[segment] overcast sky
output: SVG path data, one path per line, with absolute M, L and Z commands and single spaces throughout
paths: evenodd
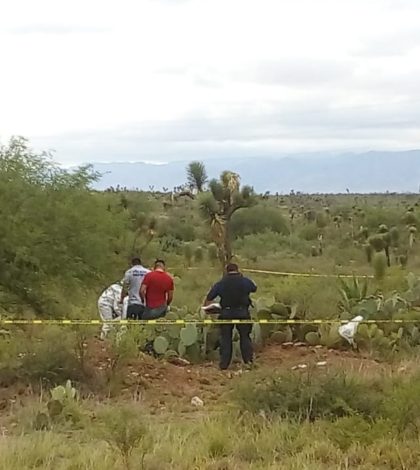
M 56 150 L 55 159 L 66 164 L 94 161 L 163 161 L 230 156 L 280 155 L 286 152 L 411 149 L 420 147 L 420 0 L 28 0 L 1 0 L 0 5 L 0 140 L 4 143 L 11 134 L 24 135 L 38 148 Z

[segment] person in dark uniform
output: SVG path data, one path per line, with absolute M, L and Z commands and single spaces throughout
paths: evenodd
M 205 305 L 208 306 L 219 296 L 220 300 L 221 312 L 219 318 L 223 320 L 250 320 L 250 316 L 249 309 L 251 305 L 250 294 L 256 292 L 257 288 L 256 284 L 250 279 L 241 274 L 237 265 L 232 263 L 226 267 L 226 275 L 212 287 L 206 298 Z M 245 364 L 251 364 L 253 360 L 253 351 L 252 342 L 250 336 L 252 329 L 252 322 L 245 324 L 220 324 L 220 331 L 221 335 L 220 344 L 220 369 L 226 370 L 231 363 L 233 346 L 232 341 L 232 336 L 234 325 L 238 329 L 240 340 L 240 346 L 242 358 Z

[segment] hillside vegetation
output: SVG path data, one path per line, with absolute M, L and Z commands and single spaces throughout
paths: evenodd
M 204 167 L 196 163 L 185 172 L 185 181 L 174 181 L 172 190 L 143 192 L 112 188 L 102 192 L 92 190 L 92 184 L 101 177 L 86 166 L 70 172 L 56 166 L 47 154 L 35 155 L 23 138 L 15 138 L 0 149 L 0 319 L 97 319 L 96 300 L 104 288 L 122 277 L 132 255 L 140 255 L 145 265 L 151 265 L 156 257 L 165 258 L 176 283 L 174 307 L 168 319 L 202 320 L 199 308 L 211 284 L 221 276 L 223 265 L 232 258 L 245 270 L 321 275 L 303 277 L 250 271 L 259 288 L 252 314 L 253 318 L 284 321 L 323 319 L 332 323 L 254 325 L 252 333 L 261 369 L 244 373 L 235 366 L 232 379 L 215 370 L 219 330 L 213 326 L 130 326 L 123 336 L 116 329 L 105 343 L 98 341 L 97 326 L 2 325 L 0 332 L 0 406 L 4 411 L 0 424 L 1 469 L 39 468 L 70 469 L 123 468 L 236 469 L 249 468 L 417 468 L 420 415 L 418 407 L 419 371 L 416 362 L 420 340 L 420 260 L 417 239 L 420 197 L 416 194 L 258 194 L 230 168 L 209 182 Z M 337 320 L 348 320 L 357 315 L 379 323 L 360 325 L 354 348 L 339 336 Z M 204 395 L 204 408 L 195 409 L 190 403 L 194 395 Z M 172 364 L 181 357 L 186 367 Z M 240 357 L 235 339 L 235 361 Z

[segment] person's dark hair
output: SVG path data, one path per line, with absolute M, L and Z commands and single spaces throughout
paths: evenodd
M 239 268 L 237 264 L 233 263 L 229 263 L 226 267 L 226 271 L 227 273 L 238 272 L 239 270 Z
M 164 267 L 165 267 L 165 261 L 161 259 L 156 259 L 155 264 L 154 262 L 155 267 L 159 266 L 160 265 Z
M 132 260 L 132 264 L 133 266 L 140 265 L 141 265 L 141 259 L 138 257 L 134 257 Z

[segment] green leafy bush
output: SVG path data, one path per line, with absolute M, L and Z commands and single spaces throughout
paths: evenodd
M 386 256 L 384 252 L 378 252 L 373 255 L 372 264 L 374 272 L 375 279 L 379 281 L 383 280 L 385 276 L 387 268 L 387 260 Z
M 316 226 L 312 225 L 306 225 L 301 228 L 299 232 L 299 237 L 307 241 L 313 241 L 318 239 L 319 231 L 319 230 Z
M 279 234 L 285 235 L 289 234 L 289 231 L 286 220 L 283 216 L 280 211 L 274 208 L 260 205 L 253 206 L 246 211 L 239 211 L 232 216 L 231 225 L 232 234 L 236 239 L 248 235 L 261 233 L 266 231 L 270 231 Z
M 45 326 L 39 332 L 38 336 L 32 339 L 26 338 L 23 346 L 24 351 L 19 371 L 19 375 L 23 378 L 33 382 L 41 380 L 53 385 L 63 383 L 68 379 L 74 381 L 80 381 L 83 377 L 83 371 L 79 360 L 76 353 L 76 339 L 74 333 L 70 330 L 61 328 L 58 326 Z
M 103 413 L 100 417 L 101 426 L 97 435 L 107 442 L 112 447 L 118 450 L 127 469 L 134 468 L 142 470 L 144 467 L 144 459 L 151 447 L 152 442 L 150 438 L 148 425 L 144 422 L 144 418 L 134 411 L 132 406 L 123 406 Z M 140 462 L 136 462 L 135 466 L 131 466 L 131 454 L 136 448 L 140 448 L 141 452 Z
M 0 229 L 0 283 L 2 287 L 17 296 L 22 303 L 29 306 L 39 314 L 61 313 L 68 314 L 72 304 L 77 303 L 79 293 L 94 286 L 108 278 L 119 263 L 116 253 L 122 248 L 118 240 L 126 224 L 125 216 L 107 211 L 104 201 L 90 190 L 90 185 L 99 177 L 89 166 L 80 168 L 72 173 L 53 164 L 48 155 L 34 153 L 23 138 L 12 138 L 8 146 L 0 146 L 0 177 L 1 197 L 0 214 L 2 222 Z
M 325 427 L 326 429 L 328 438 L 342 450 L 347 451 L 350 447 L 355 445 L 364 446 L 372 445 L 373 443 L 381 440 L 388 435 L 392 435 L 392 430 L 391 421 L 382 419 L 375 421 L 356 415 L 339 418 L 329 425 Z
M 257 413 L 263 411 L 284 418 L 294 419 L 300 421 L 322 419 L 332 419 L 346 416 L 359 415 L 373 418 L 377 416 L 380 404 L 382 400 L 381 393 L 372 388 L 372 383 L 364 382 L 348 377 L 344 374 L 329 374 L 321 375 L 309 373 L 285 373 L 272 377 L 263 377 L 257 381 L 253 380 L 241 383 L 235 390 L 233 399 L 241 409 Z

